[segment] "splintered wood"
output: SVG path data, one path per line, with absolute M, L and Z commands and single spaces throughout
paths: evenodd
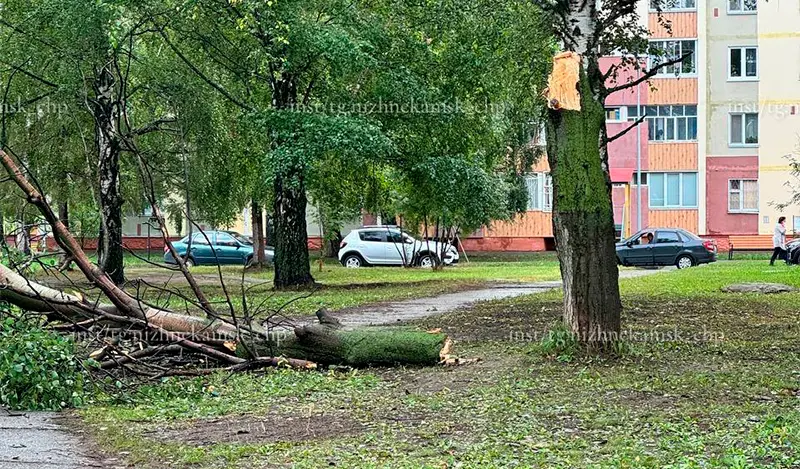
M 555 56 L 553 60 L 553 70 L 548 80 L 548 86 L 546 93 L 549 108 L 556 110 L 570 110 L 581 111 L 580 95 L 577 86 L 580 79 L 580 67 L 581 59 L 580 55 L 574 52 L 564 52 Z

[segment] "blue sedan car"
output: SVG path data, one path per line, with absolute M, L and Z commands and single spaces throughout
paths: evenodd
M 181 240 L 172 244 L 179 255 L 185 259 L 187 267 L 192 267 L 196 265 L 249 265 L 253 259 L 254 247 L 251 239 L 238 233 L 230 231 L 206 231 L 192 234 L 190 248 L 188 235 Z M 168 264 L 176 264 L 175 260 L 165 246 L 164 261 Z M 268 246 L 265 250 L 267 261 L 271 263 L 274 258 L 274 249 Z

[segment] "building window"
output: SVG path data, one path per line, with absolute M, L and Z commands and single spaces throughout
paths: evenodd
M 751 180 L 733 179 L 729 181 L 729 190 L 728 194 L 729 206 L 729 212 L 758 212 L 758 184 L 757 180 Z
M 758 78 L 758 47 L 733 47 L 729 49 L 729 79 L 734 80 L 749 80 Z
M 735 14 L 751 14 L 757 12 L 757 0 L 728 0 L 728 12 Z
M 659 11 L 659 5 L 660 7 L 660 11 L 678 11 L 689 10 L 693 11 L 696 10 L 696 0 L 650 0 L 650 11 Z
M 688 55 L 683 61 L 661 68 L 656 74 L 661 77 L 670 76 L 694 75 L 696 72 L 696 40 L 662 40 L 660 41 L 650 41 L 650 67 L 653 68 L 657 66 L 661 63 L 676 59 Z
M 549 173 L 534 173 L 525 177 L 525 181 L 528 194 L 528 211 L 552 211 L 553 193 L 552 179 Z
M 625 121 L 624 112 L 625 108 L 619 107 L 610 107 L 605 109 L 606 117 L 606 122 L 616 122 Z
M 759 142 L 759 117 L 758 113 L 733 113 L 730 115 L 729 130 L 729 142 L 730 146 L 756 146 Z
M 657 208 L 697 208 L 697 203 L 698 180 L 697 173 L 649 173 L 649 185 L 650 207 Z
M 646 114 L 648 125 L 648 140 L 656 142 L 687 141 L 697 141 L 697 105 L 674 105 L 672 106 L 642 106 L 638 112 L 635 105 L 627 108 L 627 117 L 629 121 L 635 121 L 642 113 Z
M 648 184 L 648 174 L 643 172 L 644 173 L 641 173 L 642 182 L 641 186 L 647 186 Z M 638 185 L 638 173 L 634 171 L 632 179 L 632 185 Z

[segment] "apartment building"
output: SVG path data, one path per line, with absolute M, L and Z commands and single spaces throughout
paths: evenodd
M 716 238 L 723 249 L 738 236 L 770 235 L 779 215 L 787 216 L 789 229 L 800 234 L 800 207 L 795 205 L 779 210 L 777 206 L 789 202 L 796 180 L 791 171 L 791 154 L 800 158 L 800 0 L 670 0 L 662 16 L 671 23 L 671 28 L 663 27 L 649 0 L 640 2 L 641 17 L 651 32 L 650 43 L 676 57 L 691 52 L 693 57 L 681 64 L 665 68 L 647 85 L 611 95 L 606 103 L 608 134 L 615 135 L 644 113 L 647 120 L 636 130 L 613 142 L 609 148 L 615 218 L 620 234 L 627 235 L 648 227 L 680 227 L 704 236 Z M 513 222 L 495 223 L 465 240 L 466 248 L 492 250 L 541 250 L 552 247 L 551 209 L 552 201 L 547 164 L 543 160 L 528 175 L 529 211 Z M 610 66 L 618 57 L 603 58 L 601 66 Z

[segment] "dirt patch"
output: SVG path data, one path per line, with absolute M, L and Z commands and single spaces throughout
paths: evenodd
M 160 431 L 154 439 L 174 441 L 195 446 L 208 446 L 221 443 L 253 444 L 283 442 L 299 442 L 330 439 L 359 434 L 365 430 L 365 426 L 346 415 L 317 415 L 307 416 L 285 415 L 269 415 L 263 417 L 243 416 L 193 421 L 179 428 Z

